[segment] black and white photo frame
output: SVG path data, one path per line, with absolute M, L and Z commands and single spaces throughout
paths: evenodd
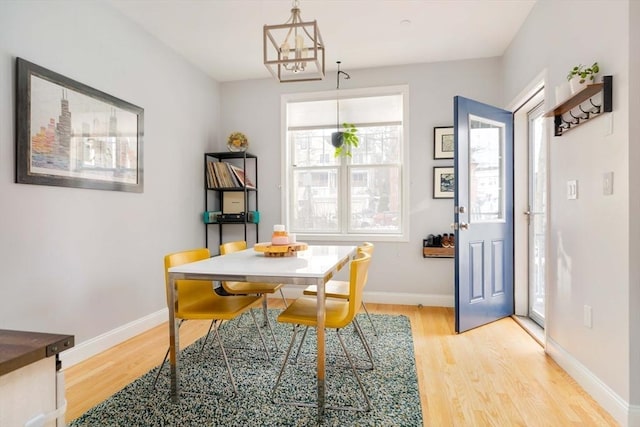
M 454 151 L 455 147 L 454 142 L 454 128 L 451 126 L 447 127 L 434 127 L 434 159 L 454 159 Z

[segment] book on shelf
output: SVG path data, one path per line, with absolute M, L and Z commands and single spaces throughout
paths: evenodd
M 231 170 L 239 182 L 241 188 L 242 187 L 246 186 L 247 188 L 256 189 L 256 188 L 252 181 L 245 175 L 245 171 L 240 168 L 230 164 Z
M 244 170 L 238 167 L 226 162 L 209 161 L 207 164 L 207 184 L 209 188 L 219 189 L 220 188 L 241 188 L 246 186 L 248 188 L 255 189 L 256 188 L 252 181 L 246 176 Z

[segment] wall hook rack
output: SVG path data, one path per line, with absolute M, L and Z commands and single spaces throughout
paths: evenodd
M 574 95 L 545 114 L 545 117 L 554 117 L 554 136 L 560 136 L 572 129 L 604 113 L 612 111 L 612 84 L 613 76 L 603 76 L 603 82 L 589 85 L 584 89 Z M 593 97 L 602 92 L 602 101 L 600 105 L 594 104 Z M 567 121 L 563 115 L 568 112 L 571 118 Z M 582 103 L 585 103 L 585 109 L 588 105 L 588 110 L 583 109 Z M 576 115 L 572 112 L 575 108 Z M 586 104 L 586 100 L 591 105 Z

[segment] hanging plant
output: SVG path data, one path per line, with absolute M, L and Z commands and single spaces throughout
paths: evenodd
M 357 130 L 354 124 L 344 122 L 342 125 L 344 130 L 340 132 L 340 119 L 339 115 L 340 111 L 339 104 L 339 96 L 337 96 L 336 103 L 337 131 L 332 133 L 331 138 L 331 143 L 335 148 L 334 157 L 345 156 L 352 157 L 351 149 L 357 147 L 359 143 L 359 139 L 357 135 Z M 337 61 L 338 69 L 336 77 L 336 90 L 339 91 L 340 87 L 340 77 L 342 76 L 346 79 L 350 79 L 350 74 L 340 70 L 341 61 Z
M 351 150 L 353 148 L 357 148 L 359 144 L 359 138 L 357 135 L 357 129 L 354 124 L 347 123 L 343 123 L 344 130 L 332 133 L 332 144 L 335 148 L 334 157 L 345 156 L 352 157 Z

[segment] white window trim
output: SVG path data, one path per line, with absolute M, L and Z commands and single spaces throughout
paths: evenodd
M 402 177 L 402 228 L 399 233 L 393 234 L 329 234 L 297 233 L 296 238 L 300 241 L 323 241 L 346 242 L 370 241 L 387 242 L 409 242 L 409 213 L 410 205 L 409 182 L 410 178 L 409 161 L 410 157 L 409 116 L 409 85 L 404 85 L 339 90 L 339 94 L 341 98 L 403 94 L 403 119 L 402 132 L 403 140 L 401 173 Z M 281 162 L 282 166 L 281 171 L 281 210 L 282 214 L 281 223 L 285 224 L 289 223 L 287 203 L 288 196 L 286 191 L 289 186 L 288 166 L 291 162 L 291 154 L 287 148 L 287 102 L 335 99 L 339 95 L 337 90 L 329 91 L 288 94 L 281 95 Z

